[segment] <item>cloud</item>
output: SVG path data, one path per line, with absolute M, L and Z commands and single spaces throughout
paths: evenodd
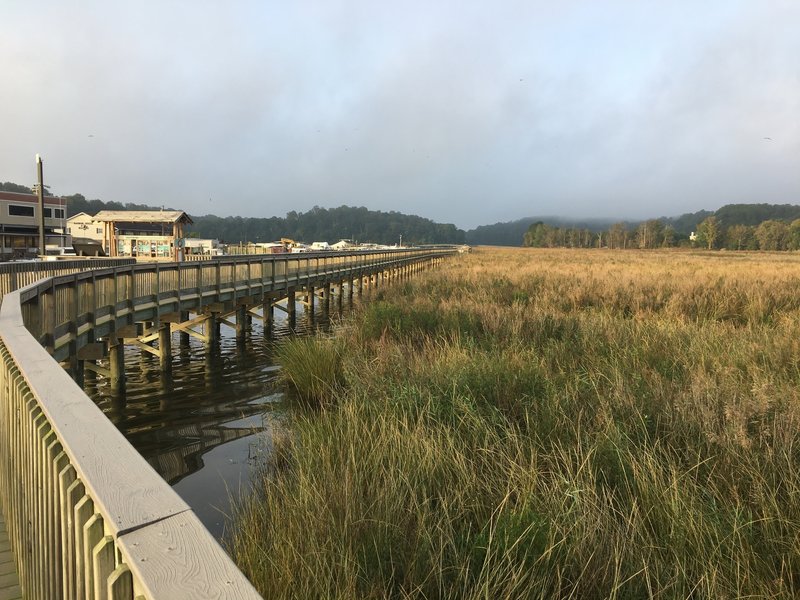
M 467 227 L 531 215 L 645 217 L 715 207 L 732 201 L 797 202 L 800 189 L 800 73 L 798 69 L 800 8 L 790 0 L 754 3 L 625 1 L 515 2 L 411 2 L 394 5 L 340 0 L 269 5 L 261 2 L 213 3 L 142 2 L 127 6 L 97 2 L 74 7 L 51 1 L 34 7 L 20 3 L 5 8 L 7 31 L 0 40 L 0 63 L 3 67 L 0 109 L 5 116 L 0 142 L 0 179 L 31 182 L 35 152 L 44 154 L 47 179 L 56 191 L 124 201 L 174 205 L 193 212 L 263 216 L 343 203 L 418 214 Z

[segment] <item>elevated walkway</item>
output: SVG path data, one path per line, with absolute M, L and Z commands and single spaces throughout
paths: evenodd
M 187 600 L 218 599 L 257 600 L 260 596 L 187 505 L 128 442 L 76 383 L 86 367 L 109 377 L 111 387 L 124 386 L 124 344 L 130 342 L 142 350 L 158 355 L 165 374 L 171 367 L 169 347 L 172 331 L 201 338 L 212 348 L 218 339 L 219 326 L 234 315 L 238 335 L 253 318 L 261 317 L 268 332 L 274 307 L 286 310 L 291 327 L 297 302 L 312 303 L 318 296 L 327 309 L 333 294 L 340 304 L 363 287 L 376 288 L 433 267 L 456 250 L 429 249 L 224 258 L 193 263 L 134 264 L 66 273 L 12 272 L 0 309 L 0 510 L 6 522 L 2 565 L 11 564 L 0 599 L 18 597 L 21 589 L 28 598 Z M 76 377 L 72 379 L 57 361 L 64 361 Z M 107 356 L 108 369 L 94 362 Z M 14 548 L 18 562 L 4 554 Z M 20 287 L 30 276 L 35 283 Z

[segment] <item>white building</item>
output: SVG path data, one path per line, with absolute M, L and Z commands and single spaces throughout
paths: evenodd
M 74 238 L 82 238 L 89 239 L 100 242 L 103 240 L 103 224 L 93 219 L 95 218 L 85 212 L 81 212 L 67 219 L 67 233 Z

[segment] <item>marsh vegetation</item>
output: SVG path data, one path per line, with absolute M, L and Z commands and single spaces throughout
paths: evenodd
M 691 598 L 796 597 L 800 590 L 800 258 L 795 255 L 516 249 L 478 249 L 414 280 L 381 292 L 335 334 L 289 342 L 280 351 L 286 380 L 302 400 L 289 434 L 280 441 L 253 494 L 240 504 L 230 547 L 237 563 L 268 598 Z

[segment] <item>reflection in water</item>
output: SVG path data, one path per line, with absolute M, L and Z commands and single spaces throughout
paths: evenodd
M 126 390 L 124 395 L 114 395 L 104 378 L 86 379 L 86 391 L 132 444 L 193 509 L 213 535 L 221 538 L 231 498 L 248 489 L 252 468 L 271 447 L 271 431 L 285 427 L 286 409 L 282 395 L 275 383 L 277 367 L 272 358 L 274 342 L 264 338 L 260 322 L 254 321 L 247 338 L 238 344 L 233 329 L 222 324 L 219 346 L 208 350 L 200 340 L 192 339 L 181 345 L 179 333 L 173 335 L 173 364 L 171 374 L 163 375 L 160 370 L 158 357 L 131 346 L 126 347 Z M 311 320 L 298 303 L 296 331 L 301 334 L 329 323 L 319 311 Z M 276 309 L 272 336 L 279 338 L 290 334 L 284 314 Z

